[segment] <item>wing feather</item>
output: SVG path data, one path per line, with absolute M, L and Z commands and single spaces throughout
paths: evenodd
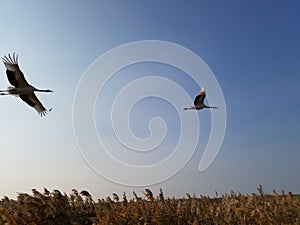
M 10 84 L 18 88 L 19 87 L 24 87 L 29 85 L 24 76 L 18 65 L 18 57 L 14 52 L 12 58 L 10 54 L 7 55 L 9 56 L 4 56 L 2 59 L 4 64 L 6 68 L 6 72 L 8 80 L 9 80 Z
M 206 93 L 204 88 L 202 87 L 199 93 L 195 98 L 194 103 L 195 106 L 200 105 L 202 105 L 204 102 L 204 98 L 206 97 Z
M 46 108 L 44 108 L 44 107 L 40 101 L 38 99 L 34 93 L 27 95 L 20 95 L 20 98 L 30 106 L 34 108 L 39 114 L 39 115 L 44 116 L 47 112 Z
M 194 105 L 197 106 L 198 105 L 202 105 L 204 103 L 204 99 L 206 95 L 204 94 L 200 94 L 196 96 L 194 101 Z

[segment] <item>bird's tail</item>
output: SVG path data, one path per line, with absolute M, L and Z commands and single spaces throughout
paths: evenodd
M 214 106 L 210 106 L 207 108 L 218 109 L 220 109 L 218 107 Z
M 19 95 L 16 91 L 15 87 L 10 86 L 7 88 L 7 92 L 11 95 L 16 96 L 14 97 L 19 97 Z
M 16 96 L 14 97 L 19 97 L 19 93 L 17 92 L 15 87 L 10 86 L 8 87 L 7 88 L 7 92 L 11 95 Z

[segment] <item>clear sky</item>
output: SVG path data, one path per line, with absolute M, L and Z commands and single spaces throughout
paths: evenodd
M 54 93 L 37 93 L 39 98 L 46 108 L 54 108 L 46 117 L 40 118 L 34 110 L 13 96 L 1 96 L 0 101 L 1 112 L 0 151 L 1 156 L 0 171 L 0 194 L 14 197 L 17 192 L 30 192 L 33 187 L 41 191 L 46 186 L 49 190 L 58 189 L 69 194 L 72 188 L 88 190 L 94 198 L 102 198 L 112 193 L 133 192 L 140 193 L 146 187 L 152 189 L 155 195 L 162 187 L 166 195 L 180 197 L 190 193 L 214 195 L 215 191 L 226 194 L 232 190 L 243 193 L 253 193 L 261 183 L 268 193 L 274 188 L 300 193 L 299 171 L 300 145 L 300 108 L 298 96 L 300 77 L 300 1 L 285 1 L 134 1 L 0 1 L 2 27 L 0 35 L 0 56 L 15 52 L 19 54 L 19 64 L 28 82 L 39 88 L 53 89 Z M 93 170 L 81 154 L 86 150 L 78 148 L 73 129 L 73 104 L 76 91 L 85 72 L 96 59 L 108 51 L 120 45 L 143 40 L 159 40 L 175 43 L 188 49 L 201 57 L 214 74 L 225 98 L 227 116 L 226 133 L 219 153 L 208 169 L 200 173 L 198 166 L 208 139 L 211 126 L 210 120 L 213 114 L 208 110 L 196 112 L 184 112 L 192 117 L 197 115 L 201 129 L 198 144 L 193 155 L 184 168 L 169 179 L 157 184 L 147 186 L 121 185 L 105 179 Z M 128 118 L 132 133 L 138 138 L 145 139 L 151 134 L 147 126 L 152 117 L 162 117 L 167 127 L 165 137 L 159 148 L 149 152 L 125 151 L 116 138 L 111 127 L 110 113 L 115 96 L 132 81 L 148 76 L 153 76 L 171 79 L 187 92 L 191 99 L 198 93 L 201 85 L 189 78 L 184 72 L 166 65 L 145 62 L 129 66 L 118 72 L 108 81 L 91 112 L 95 109 L 95 126 L 99 137 L 105 141 L 108 151 L 121 161 L 140 166 L 153 164 L 162 160 L 172 153 L 181 134 L 180 116 L 183 108 L 192 104 L 192 99 L 177 110 L 166 100 L 154 97 L 144 98 L 133 107 Z M 143 174 L 115 174 L 112 170 L 111 176 L 131 178 L 150 182 L 154 178 Z M 2 64 L 0 88 L 5 90 L 9 84 Z M 153 85 L 149 82 L 150 91 L 162 92 L 161 84 Z M 186 131 L 191 139 L 196 131 L 192 128 Z M 104 161 L 96 157 L 87 159 L 95 163 Z M 135 89 L 137 96 L 144 91 L 144 87 Z M 214 96 L 214 90 L 207 89 L 207 96 Z M 90 133 L 81 136 L 89 143 Z M 85 130 L 86 117 L 79 124 Z M 175 97 L 178 93 L 166 88 Z M 93 146 L 98 157 L 97 146 Z M 158 175 L 166 171 L 155 171 Z M 160 132 L 158 138 L 164 136 Z M 187 149 L 182 149 L 183 155 Z

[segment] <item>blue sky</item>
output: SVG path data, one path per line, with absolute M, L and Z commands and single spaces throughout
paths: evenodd
M 45 118 L 39 118 L 36 112 L 18 99 L 12 96 L 2 96 L 0 100 L 1 113 L 0 172 L 1 185 L 0 194 L 14 197 L 17 192 L 30 192 L 31 188 L 57 189 L 69 193 L 72 188 L 89 190 L 95 199 L 104 197 L 113 193 L 140 191 L 145 187 L 137 187 L 118 185 L 100 176 L 88 166 L 77 147 L 72 125 L 73 101 L 78 85 L 88 67 L 100 56 L 119 45 L 142 40 L 161 40 L 175 43 L 189 49 L 202 58 L 213 72 L 222 90 L 226 102 L 227 120 L 226 134 L 220 152 L 210 167 L 202 173 L 198 173 L 198 165 L 208 138 L 210 127 L 209 119 L 211 115 L 209 110 L 197 112 L 201 125 L 200 139 L 199 144 L 190 161 L 176 175 L 164 182 L 149 186 L 156 194 L 161 186 L 166 195 L 182 197 L 186 193 L 207 194 L 214 195 L 214 192 L 227 193 L 232 190 L 244 193 L 253 193 L 260 183 L 269 192 L 273 188 L 300 193 L 299 173 L 300 169 L 299 162 L 300 131 L 298 90 L 300 65 L 300 27 L 300 3 L 296 1 L 167 1 L 49 1 L 2 1 L 0 18 L 2 23 L 0 56 L 15 52 L 19 53 L 19 63 L 28 81 L 38 88 L 47 88 L 55 90 L 53 94 L 37 94 L 45 107 L 54 109 Z M 98 116 L 95 118 L 98 135 L 105 137 L 112 152 L 120 157 L 123 153 L 119 148 L 114 136 L 107 127 L 110 121 L 101 116 L 110 112 L 109 108 L 114 95 L 119 89 L 135 79 L 149 75 L 158 75 L 174 79 L 192 98 L 199 92 L 199 87 L 181 71 L 161 65 L 146 63 L 126 68 L 111 79 L 95 107 Z M 151 153 L 150 157 L 140 158 L 132 153 L 126 160 L 138 164 L 155 162 L 169 154 L 178 139 L 180 124 L 176 111 L 170 104 L 160 99 L 151 98 L 143 100 L 133 108 L 130 120 L 134 134 L 140 138 L 145 138 L 149 135 L 148 122 L 152 117 L 162 116 L 168 126 L 167 134 L 160 151 Z M 0 79 L 0 88 L 4 89 L 9 86 L 3 64 Z M 207 95 L 214 95 L 207 89 Z

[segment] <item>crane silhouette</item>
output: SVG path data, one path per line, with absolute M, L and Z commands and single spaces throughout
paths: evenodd
M 29 84 L 26 80 L 23 74 L 18 65 L 18 56 L 14 52 L 13 55 L 8 54 L 8 56 L 4 56 L 2 59 L 4 64 L 6 68 L 6 72 L 9 83 L 15 87 L 8 87 L 7 90 L 0 90 L 0 95 L 13 95 L 17 97 L 19 97 L 30 106 L 34 108 L 38 113 L 40 116 L 44 116 L 47 112 L 51 111 L 52 109 L 47 110 L 38 99 L 34 93 L 35 92 L 54 92 L 51 90 L 41 90 L 34 87 Z
M 204 88 L 202 86 L 201 89 L 198 95 L 195 97 L 194 102 L 194 106 L 192 106 L 188 108 L 184 108 L 184 110 L 200 110 L 205 108 L 209 108 L 218 109 L 218 107 L 214 106 L 208 106 L 204 104 L 204 100 L 206 96 L 206 92 Z

